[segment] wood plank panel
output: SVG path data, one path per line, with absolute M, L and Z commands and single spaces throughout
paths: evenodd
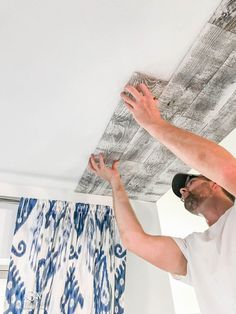
M 172 117 L 177 113 L 181 113 L 186 111 L 204 87 L 224 63 L 232 52 L 235 50 L 236 42 L 236 36 L 233 34 L 211 24 L 207 24 L 204 28 L 199 36 L 179 67 L 168 85 L 165 89 L 160 98 L 161 106 L 161 111 L 164 118 L 171 121 Z
M 132 77 L 129 83 L 135 85 L 141 82 L 146 83 L 156 96 L 160 95 L 160 110 L 163 117 L 178 126 L 207 137 L 218 142 L 222 140 L 236 125 L 235 90 L 235 76 L 236 70 L 235 65 L 236 35 L 232 31 L 232 27 L 229 32 L 225 24 L 218 25 L 216 21 L 217 13 L 219 16 L 219 7 L 215 14 L 215 19 L 206 25 L 168 84 L 154 78 L 137 73 Z M 190 168 L 185 165 L 161 144 L 156 141 L 144 130 L 138 126 L 120 101 L 94 153 L 104 152 L 108 163 L 115 159 L 120 159 L 120 172 L 130 198 L 148 201 L 155 201 L 169 189 L 172 178 L 176 172 L 186 171 Z M 89 173 L 86 169 L 75 191 L 103 195 L 111 195 L 110 185 Z M 234 11 L 227 10 L 234 14 Z
M 236 87 L 236 55 L 234 51 L 216 74 L 208 83 L 191 107 L 181 116 L 175 118 L 174 124 L 188 130 L 206 137 L 217 142 L 219 142 L 236 127 L 235 93 Z M 144 193 L 148 193 L 153 187 L 157 185 L 159 174 L 157 171 L 157 173 L 148 184 L 144 190 Z M 155 159 L 158 151 L 153 153 L 149 158 Z M 195 104 L 204 104 L 204 111 L 202 107 L 199 109 Z M 157 189 L 159 194 L 158 187 Z M 173 160 L 172 156 L 171 160 Z
M 236 66 L 236 51 L 233 51 L 226 60 L 219 70 L 215 74 L 211 79 L 205 86 L 191 105 L 183 114 L 184 118 L 185 117 L 191 118 L 195 120 L 201 121 L 201 123 L 207 123 L 207 121 L 211 120 L 211 116 L 217 114 L 221 107 L 225 105 L 225 97 L 230 97 L 230 90 L 232 90 L 232 85 L 235 90 Z
M 214 14 L 209 21 L 211 23 L 226 30 L 231 32 L 236 33 L 236 1 L 234 0 L 228 0 L 226 1 L 222 1 L 221 3 Z
M 224 139 L 224 134 L 228 134 L 233 130 L 235 129 L 236 125 L 236 90 L 229 99 L 226 105 L 221 108 L 216 116 L 212 118 L 210 122 L 199 132 L 202 136 L 206 137 L 218 143 Z
M 205 137 L 218 143 L 223 140 L 225 136 L 229 134 L 236 126 L 236 92 L 234 92 L 227 102 L 219 111 L 214 117 L 211 117 L 211 120 L 204 126 L 197 133 Z M 189 170 L 189 167 L 183 164 L 183 162 L 176 158 L 172 162 L 167 168 L 165 168 L 161 174 L 157 173 L 152 179 L 144 190 L 143 192 L 146 196 L 150 194 L 153 201 L 157 200 L 160 194 L 159 185 L 160 187 L 160 182 L 165 175 L 169 179 L 169 188 L 173 177 L 175 173 L 180 172 L 184 172 Z M 168 173 L 171 174 L 170 178 L 168 175 Z M 155 190 L 156 192 L 156 200 L 155 197 Z M 164 191 L 167 192 L 168 188 Z M 147 200 L 147 197 L 144 199 Z M 199 125 L 196 126 L 199 127 Z
M 104 153 L 108 164 L 110 164 L 113 160 L 121 158 L 124 151 L 140 127 L 138 125 L 124 105 L 121 100 L 116 108 L 114 113 L 95 151 L 95 155 L 102 151 Z M 135 72 L 127 84 L 136 85 L 141 83 L 145 83 L 149 87 L 152 92 L 154 96 L 159 97 L 164 88 L 167 84 L 167 82 L 154 78 L 151 76 L 137 72 Z M 107 185 L 100 179 L 95 177 L 91 172 L 86 169 L 76 189 L 77 192 L 84 193 L 99 193 L 97 192 Z
M 175 87 L 171 92 L 172 97 L 179 103 L 178 108 L 169 120 L 176 125 L 184 128 L 196 133 L 199 133 L 212 116 L 213 108 L 217 109 L 220 104 L 218 100 L 225 89 L 233 82 L 236 71 L 233 60 L 235 55 L 233 48 L 232 42 L 229 42 L 229 49 L 224 49 L 224 53 L 218 50 L 213 61 L 209 60 L 202 60 L 206 62 L 204 68 L 201 63 L 203 47 L 201 46 L 205 43 L 206 39 L 199 38 L 198 45 L 190 51 L 189 58 L 186 57 L 184 66 L 180 67 L 181 71 L 176 74 L 163 92 L 160 99 L 166 98 L 166 89 L 176 83 Z M 123 160 L 131 160 L 144 164 L 141 171 L 134 167 L 125 172 L 123 180 L 129 193 L 133 197 L 143 188 L 143 193 L 147 193 L 150 186 L 155 183 L 155 178 L 159 176 L 163 167 L 163 169 L 175 160 L 175 156 L 149 136 L 145 130 L 139 129 L 130 143 L 123 155 Z M 223 34 L 220 40 L 227 38 L 226 32 L 215 28 L 215 26 L 206 27 L 214 38 L 208 46 L 212 47 L 218 46 L 219 37 L 214 34 Z M 199 63 L 202 70 L 198 78 L 183 74 L 185 74 L 189 68 L 195 69 Z M 166 109 L 165 105 L 162 101 L 159 106 L 162 110 Z M 186 104 L 185 112 L 182 114 L 183 104 Z M 205 103 L 205 111 L 201 110 Z M 197 111 L 196 104 L 200 107 Z M 207 35 L 204 31 L 203 37 Z M 196 68 L 195 73 L 199 73 Z M 147 180 L 150 176 L 151 180 Z M 209 33 L 207 37 L 209 40 Z M 173 96 L 174 89 L 175 93 Z

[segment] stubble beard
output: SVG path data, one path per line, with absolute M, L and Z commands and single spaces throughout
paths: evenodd
M 185 198 L 184 202 L 184 206 L 189 212 L 193 214 L 198 215 L 197 209 L 203 204 L 203 202 L 207 200 L 211 195 L 211 190 L 208 184 L 208 182 L 204 182 L 197 188 L 192 191 L 189 191 L 189 193 L 187 197 Z
M 195 196 L 192 192 L 189 192 L 189 194 L 184 201 L 184 205 L 185 209 L 187 209 L 190 213 L 195 214 L 196 214 L 196 209 L 198 208 L 199 204 L 199 198 L 196 194 Z

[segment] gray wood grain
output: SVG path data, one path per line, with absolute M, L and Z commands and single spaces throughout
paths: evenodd
M 123 153 L 140 127 L 138 125 L 126 108 L 121 100 L 116 108 L 114 113 L 109 123 L 106 128 L 104 133 L 94 153 L 97 154 L 101 152 L 105 154 L 106 161 L 108 165 L 111 165 L 112 161 L 117 159 L 121 159 Z M 154 96 L 159 97 L 164 88 L 167 84 L 167 82 L 160 80 L 148 75 L 137 72 L 135 72 L 131 78 L 128 83 L 135 86 L 141 83 L 145 83 L 149 87 L 152 92 Z M 100 179 L 95 177 L 88 169 L 86 169 L 76 189 L 77 192 L 84 193 L 97 193 L 107 185 L 107 184 Z
M 201 91 L 189 107 L 183 114 L 184 117 L 188 117 L 201 122 L 202 124 L 207 122 L 212 119 L 212 116 L 215 116 L 221 108 L 221 107 L 225 105 L 226 100 L 231 96 L 232 92 L 235 88 L 236 76 L 236 51 L 233 51 L 228 57 L 225 61 L 221 67 L 208 82 Z
M 176 125 L 183 128 L 208 138 L 217 142 L 219 142 L 236 127 L 235 95 L 236 85 L 236 54 L 234 50 L 221 67 L 209 81 L 196 98 L 188 110 L 181 115 L 176 115 L 172 122 Z M 162 172 L 158 171 L 149 182 L 143 191 L 146 195 L 155 189 L 158 190 L 157 186 L 160 179 L 160 174 L 165 173 L 165 167 L 164 166 Z M 158 154 L 162 151 L 158 148 L 156 152 L 155 149 L 152 154 L 145 162 L 158 160 Z M 172 155 L 167 156 L 167 151 L 160 154 L 166 159 L 168 158 L 167 167 L 169 166 L 170 162 L 175 162 L 176 158 Z
M 236 33 L 236 1 L 234 0 L 229 0 L 225 1 L 225 0 L 221 2 L 221 3 L 214 14 L 209 21 L 211 23 L 226 30 L 231 32 Z
M 179 114 L 186 111 L 211 78 L 212 78 L 229 56 L 235 49 L 236 43 L 236 35 L 226 31 L 212 24 L 207 24 L 202 31 L 174 75 L 162 94 L 160 98 L 161 105 L 161 109 L 163 117 L 171 121 L 177 112 Z

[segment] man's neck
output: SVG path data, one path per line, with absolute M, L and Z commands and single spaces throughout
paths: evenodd
M 211 200 L 204 204 L 204 208 L 201 210 L 201 214 L 205 217 L 207 224 L 210 226 L 217 222 L 218 220 L 227 210 L 233 206 L 233 202 L 230 199 L 226 198 L 215 198 Z

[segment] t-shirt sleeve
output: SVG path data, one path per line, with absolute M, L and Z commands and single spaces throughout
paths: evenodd
M 185 257 L 187 261 L 187 273 L 185 276 L 173 274 L 171 274 L 173 278 L 180 281 L 185 283 L 189 285 L 192 285 L 191 274 L 189 266 L 189 259 L 188 248 L 186 239 L 179 238 L 173 237 L 173 239 L 176 243 L 182 252 Z

